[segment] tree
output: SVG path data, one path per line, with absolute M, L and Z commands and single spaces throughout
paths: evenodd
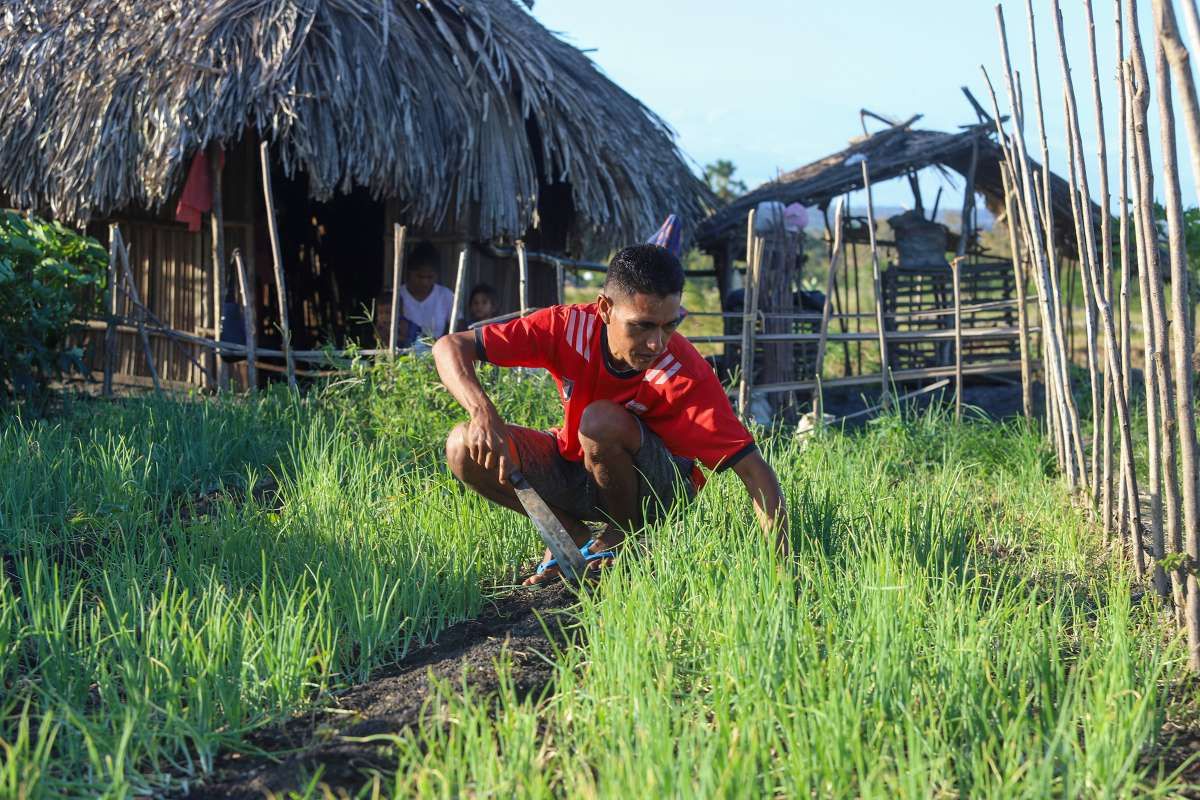
M 747 191 L 747 187 L 744 181 L 733 177 L 737 167 L 728 159 L 719 159 L 705 166 L 704 171 L 704 179 L 709 187 L 722 204 L 726 204 Z

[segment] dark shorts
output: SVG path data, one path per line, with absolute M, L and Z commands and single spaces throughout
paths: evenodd
M 509 437 L 518 454 L 522 471 L 531 485 L 547 503 L 583 521 L 592 522 L 608 522 L 610 518 L 605 509 L 597 486 L 582 462 L 569 461 L 559 454 L 555 433 L 510 426 Z M 639 473 L 639 503 L 643 506 L 645 523 L 652 523 L 677 501 L 687 502 L 694 498 L 695 492 L 690 476 L 694 461 L 671 454 L 663 441 L 638 420 L 642 435 L 641 445 L 634 457 L 634 464 Z

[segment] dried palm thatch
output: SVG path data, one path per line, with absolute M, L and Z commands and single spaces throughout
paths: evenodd
M 191 155 L 210 142 L 236 143 L 248 129 L 271 141 L 286 173 L 304 172 L 316 200 L 359 186 L 407 202 L 406 217 L 436 226 L 477 204 L 479 238 L 523 234 L 534 217 L 539 183 L 570 182 L 577 219 L 590 235 L 639 238 L 669 211 L 694 224 L 705 214 L 708 194 L 684 162 L 665 123 L 600 73 L 590 59 L 543 28 L 513 0 L 157 0 L 15 0 L 0 13 L 0 122 L 0 190 L 21 207 L 46 208 L 61 218 L 81 221 L 131 206 L 159 207 L 178 189 Z

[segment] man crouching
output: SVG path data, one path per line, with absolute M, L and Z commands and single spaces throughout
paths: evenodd
M 677 332 L 684 275 L 678 259 L 663 247 L 647 244 L 623 249 L 612 259 L 604 286 L 595 303 L 553 306 L 514 320 L 440 338 L 432 351 L 442 382 L 471 418 L 453 429 L 445 445 L 449 467 L 462 482 L 491 501 L 523 514 L 524 510 L 507 478 L 515 468 L 522 472 L 580 546 L 591 567 L 612 559 L 625 537 L 652 522 L 673 504 L 691 501 L 705 481 L 698 464 L 717 471 L 732 469 L 745 484 L 761 525 L 785 556 L 788 551 L 786 513 L 778 479 L 735 414 L 715 372 L 688 340 Z M 554 377 L 564 409 L 564 423 L 556 430 L 540 431 L 505 423 L 479 382 L 473 365 L 477 360 L 505 367 L 544 367 Z M 536 584 L 559 572 L 547 550 L 542 566 L 524 584 Z M 605 523 L 592 541 L 587 522 Z

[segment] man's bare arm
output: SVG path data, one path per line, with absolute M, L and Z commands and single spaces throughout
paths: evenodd
M 768 536 L 774 535 L 778 553 L 782 556 L 786 556 L 790 553 L 789 530 L 786 504 L 775 472 L 757 450 L 748 454 L 737 462 L 732 469 L 742 481 L 751 497 L 760 526 Z
M 501 483 L 506 482 L 510 468 L 508 447 L 505 435 L 506 427 L 494 404 L 481 385 L 475 370 L 476 350 L 473 331 L 444 335 L 433 346 L 434 360 L 442 383 L 470 417 L 465 435 L 465 442 L 471 458 L 486 469 L 498 468 Z

